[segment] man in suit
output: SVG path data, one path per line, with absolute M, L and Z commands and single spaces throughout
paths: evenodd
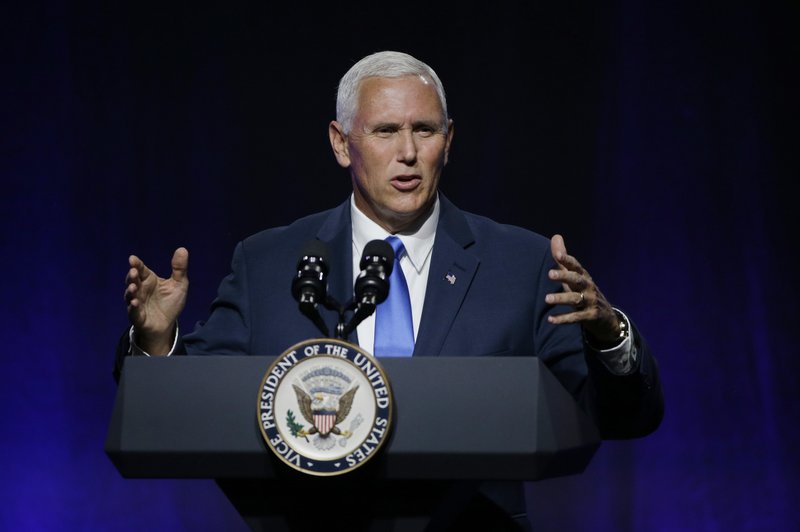
M 345 74 L 339 85 L 336 119 L 329 124 L 329 139 L 338 164 L 349 170 L 354 193 L 337 207 L 301 219 L 285 227 L 268 229 L 241 241 L 234 252 L 231 273 L 222 281 L 208 320 L 183 337 L 176 326 L 188 292 L 188 251 L 180 247 L 173 256 L 171 277 L 160 278 L 137 257 L 131 255 L 125 293 L 131 325 L 116 362 L 117 376 L 126 354 L 156 356 L 173 354 L 276 355 L 300 341 L 319 336 L 316 326 L 300 314 L 287 284 L 305 244 L 314 238 L 325 242 L 331 251 L 329 284 L 332 295 L 341 302 L 350 299 L 363 248 L 370 241 L 396 234 L 406 247 L 399 262 L 409 286 L 414 336 L 413 356 L 539 356 L 594 419 L 604 438 L 642 437 L 658 428 L 664 411 L 656 363 L 644 340 L 628 316 L 611 305 L 579 260 L 568 254 L 560 234 L 549 239 L 525 229 L 501 224 L 457 208 L 438 189 L 455 132 L 439 77 L 427 64 L 400 52 L 381 52 L 364 57 Z M 454 522 L 489 520 L 493 527 L 525 525 L 523 493 L 519 484 L 485 483 L 453 515 Z M 359 324 L 351 340 L 375 355 L 376 319 L 371 315 Z M 333 331 L 338 315 L 329 311 L 324 317 Z

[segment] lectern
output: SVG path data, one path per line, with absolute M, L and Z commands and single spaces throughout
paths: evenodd
M 260 383 L 274 357 L 191 356 L 162 358 L 132 357 L 125 360 L 105 446 L 106 452 L 124 478 L 213 478 L 253 530 L 296 530 L 313 515 L 326 515 L 334 529 L 349 529 L 342 520 L 368 518 L 391 525 L 388 530 L 422 530 L 456 486 L 483 481 L 531 481 L 580 473 L 585 469 L 601 442 L 598 429 L 537 357 L 421 357 L 380 359 L 391 384 L 394 409 L 391 436 L 375 458 L 353 472 L 334 477 L 316 477 L 295 471 L 275 457 L 261 436 L 256 413 Z

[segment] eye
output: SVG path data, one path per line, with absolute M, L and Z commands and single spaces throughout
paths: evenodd
M 430 125 L 420 125 L 414 128 L 415 133 L 419 136 L 425 138 L 429 137 L 434 135 L 438 130 Z
M 383 138 L 388 137 L 392 135 L 397 132 L 397 127 L 389 125 L 384 125 L 386 126 L 381 126 L 377 127 L 374 131 L 375 135 Z

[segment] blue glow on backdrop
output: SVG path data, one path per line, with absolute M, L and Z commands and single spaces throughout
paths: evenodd
M 203 319 L 237 241 L 245 235 L 339 203 L 349 191 L 349 178 L 335 163 L 326 137 L 338 79 L 354 60 L 377 49 L 402 49 L 432 64 L 443 80 L 457 129 L 442 188 L 459 207 L 547 234 L 560 232 L 612 302 L 630 312 L 661 362 L 667 407 L 662 428 L 644 440 L 605 442 L 584 475 L 532 483 L 528 492 L 534 530 L 639 531 L 753 531 L 798 529 L 800 372 L 796 342 L 796 206 L 800 165 L 797 142 L 800 47 L 797 2 L 743 4 L 676 2 L 661 6 L 624 0 L 601 7 L 595 3 L 493 7 L 398 6 L 415 12 L 411 20 L 379 7 L 285 7 L 233 2 L 215 8 L 63 1 L 3 8 L 0 135 L 3 362 L 0 530 L 245 530 L 244 524 L 211 480 L 123 480 L 103 451 L 116 386 L 111 375 L 115 345 L 127 324 L 122 295 L 128 254 L 137 253 L 159 272 L 167 271 L 172 250 L 181 244 L 190 250 L 191 296 L 181 323 L 184 330 Z

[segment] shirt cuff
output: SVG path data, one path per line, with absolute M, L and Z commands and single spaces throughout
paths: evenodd
M 615 308 L 614 310 L 621 316 L 630 332 L 619 345 L 608 349 L 599 350 L 594 347 L 584 339 L 585 345 L 599 357 L 601 361 L 611 373 L 619 376 L 626 375 L 633 373 L 637 366 L 637 358 L 638 353 L 632 337 L 633 333 L 629 319 L 623 312 Z
M 141 349 L 135 342 L 134 328 L 132 325 L 129 331 L 129 354 L 132 356 L 154 356 Z M 171 356 L 175 349 L 179 335 L 179 326 L 176 322 L 173 341 L 169 352 L 165 355 L 160 356 Z

